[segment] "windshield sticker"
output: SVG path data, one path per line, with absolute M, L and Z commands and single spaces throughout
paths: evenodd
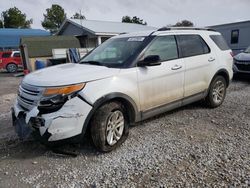
M 135 37 L 131 38 L 127 38 L 129 39 L 126 41 L 129 41 L 132 42 L 130 41 L 134 42 L 138 42 L 139 40 L 139 42 L 144 40 L 146 38 L 144 37 Z

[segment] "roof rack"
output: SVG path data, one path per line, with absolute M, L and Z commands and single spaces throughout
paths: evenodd
M 201 30 L 212 31 L 216 31 L 214 29 L 208 28 L 204 28 L 190 27 L 163 27 L 159 29 L 156 31 L 161 31 L 176 30 Z

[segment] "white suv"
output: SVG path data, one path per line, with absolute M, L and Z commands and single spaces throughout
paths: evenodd
M 204 99 L 210 108 L 217 107 L 222 104 L 226 94 L 226 90 L 233 75 L 232 67 L 233 63 L 231 52 L 220 33 L 208 30 L 195 28 L 184 29 L 163 28 L 156 31 L 125 34 L 114 37 L 108 40 L 88 54 L 77 64 L 65 64 L 43 69 L 25 76 L 19 88 L 18 96 L 13 109 L 13 122 L 19 135 L 24 136 L 30 132 L 36 133 L 46 143 L 56 143 L 63 140 L 82 139 L 87 130 L 90 130 L 91 136 L 96 147 L 102 151 L 110 151 L 125 141 L 128 135 L 129 125 L 175 108 L 200 100 Z

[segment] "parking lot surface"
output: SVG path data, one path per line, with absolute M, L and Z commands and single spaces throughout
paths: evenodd
M 18 85 L 22 79 L 0 71 L 0 187 L 94 187 L 107 186 L 112 187 L 116 186 L 121 187 L 207 187 L 250 187 L 250 76 L 237 76 L 228 88 L 226 99 L 221 107 L 214 109 L 208 109 L 201 103 L 195 103 L 144 121 L 130 128 L 130 134 L 126 142 L 120 147 L 109 153 L 100 153 L 95 150 L 88 138 L 81 144 L 64 146 L 60 149 L 77 153 L 77 157 L 56 154 L 32 139 L 25 141 L 18 140 L 11 126 L 10 108 L 15 98 Z

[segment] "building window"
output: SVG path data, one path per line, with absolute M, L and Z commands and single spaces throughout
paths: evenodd
M 239 35 L 239 30 L 232 30 L 231 33 L 231 44 L 237 44 L 238 43 Z

